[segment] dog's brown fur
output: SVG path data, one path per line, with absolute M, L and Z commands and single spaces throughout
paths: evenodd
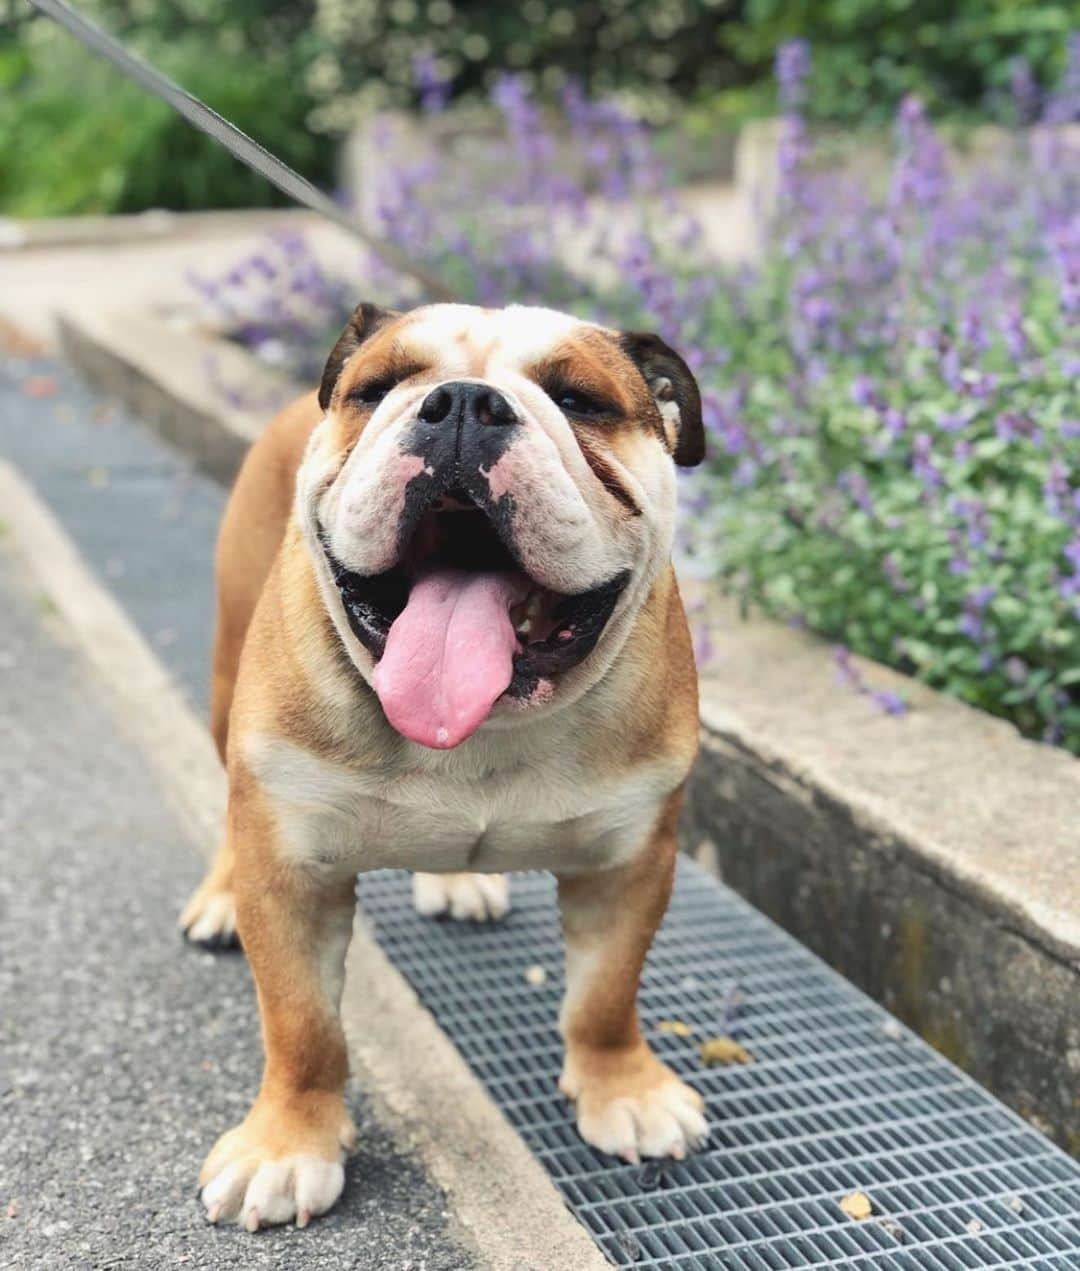
M 340 1157 L 355 1137 L 343 1098 L 348 1059 L 337 1013 L 341 965 L 352 921 L 354 865 L 310 854 L 300 859 L 289 835 L 293 815 L 267 786 L 267 766 L 252 738 L 318 759 L 314 779 L 338 798 L 340 773 L 391 769 L 412 780 L 409 745 L 390 728 L 343 646 L 316 576 L 309 544 L 293 514 L 298 472 L 325 411 L 313 393 L 283 410 L 254 445 L 239 474 L 221 529 L 216 563 L 218 602 L 213 662 L 212 727 L 229 776 L 230 794 L 226 831 L 219 857 L 183 917 L 190 928 L 211 902 L 235 903 L 236 924 L 256 981 L 266 1054 L 262 1087 L 246 1122 L 219 1140 L 199 1177 L 211 1219 L 239 1216 L 250 1226 L 296 1217 L 301 1225 L 331 1204 L 340 1190 Z M 577 1103 L 579 1127 L 590 1141 L 628 1156 L 682 1152 L 698 1137 L 701 1100 L 652 1055 L 638 1026 L 634 999 L 644 958 L 667 905 L 676 854 L 676 824 L 683 780 L 697 748 L 697 689 L 690 638 L 673 571 L 669 563 L 659 571 L 634 619 L 625 646 L 600 683 L 575 704 L 582 783 L 604 789 L 637 774 L 666 788 L 632 858 L 560 872 L 559 889 L 568 957 L 568 990 L 561 1021 L 567 1051 L 561 1089 Z M 596 386 L 617 404 L 623 425 L 607 431 L 586 426 L 580 439 L 593 473 L 626 517 L 642 514 L 621 473 L 660 437 L 669 451 L 677 443 L 641 377 L 631 374 L 626 355 L 594 328 L 531 366 L 534 378 L 555 374 Z M 328 448 L 346 460 L 372 412 L 344 402 L 348 390 L 405 358 L 394 323 L 342 358 L 332 386 Z M 549 827 L 552 851 L 572 852 L 584 818 Z M 505 761 L 507 779 L 532 762 L 527 751 Z M 489 756 L 492 781 L 499 781 L 504 760 Z M 405 370 L 423 379 L 426 369 L 414 360 Z M 477 349 L 477 374 L 484 373 L 483 347 Z

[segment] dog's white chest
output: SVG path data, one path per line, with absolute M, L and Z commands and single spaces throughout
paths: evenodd
M 359 770 L 333 763 L 283 740 L 254 736 L 246 745 L 247 758 L 277 813 L 282 853 L 298 863 L 360 871 L 388 867 L 436 872 L 451 871 L 499 872 L 526 869 L 578 872 L 607 866 L 632 857 L 644 844 L 656 820 L 660 802 L 674 783 L 658 772 L 626 774 L 615 781 L 589 781 L 571 756 L 515 767 L 503 765 L 471 772 L 435 761 L 411 771 L 388 773 Z

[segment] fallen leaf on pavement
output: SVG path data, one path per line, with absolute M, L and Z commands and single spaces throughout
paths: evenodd
M 680 1020 L 674 1019 L 665 1019 L 658 1022 L 656 1026 L 658 1031 L 669 1033 L 682 1037 L 690 1036 L 692 1031 L 689 1025 Z
M 872 1213 L 872 1202 L 865 1192 L 857 1191 L 844 1196 L 839 1203 L 839 1207 L 846 1216 L 857 1221 L 862 1221 L 870 1217 Z
M 700 1049 L 701 1059 L 706 1066 L 735 1063 L 744 1064 L 754 1063 L 754 1056 L 738 1042 L 729 1037 L 715 1037 L 702 1042 Z

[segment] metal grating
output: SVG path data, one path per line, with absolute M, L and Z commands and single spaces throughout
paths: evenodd
M 551 1175 L 570 1207 L 614 1265 L 678 1270 L 732 1268 L 760 1271 L 817 1266 L 922 1271 L 1013 1266 L 1066 1271 L 1080 1269 L 1080 1166 L 745 902 L 684 859 L 670 909 L 648 963 L 640 997 L 642 1022 L 657 1052 L 706 1096 L 712 1128 L 709 1146 L 682 1163 L 626 1165 L 591 1149 L 577 1135 L 568 1105 L 555 1088 L 562 1057 L 555 1022 L 562 988 L 561 947 L 552 879 L 544 875 L 515 875 L 512 915 L 498 927 L 432 922 L 414 914 L 406 873 L 381 872 L 361 877 L 357 891 L 378 939 Z M 734 1030 L 756 1062 L 704 1070 L 697 1054 L 699 1039 Z M 855 1189 L 871 1196 L 875 1216 L 859 1223 L 844 1216 L 837 1202 Z M 660 1019 L 681 1019 L 694 1029 L 686 1038 L 655 1030 Z M 525 970 L 539 963 L 548 974 L 541 988 L 526 983 Z M 734 984 L 743 1002 L 730 1028 Z

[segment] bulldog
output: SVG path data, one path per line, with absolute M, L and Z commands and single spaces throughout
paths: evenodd
M 239 937 L 255 978 L 266 1057 L 260 1090 L 245 1120 L 218 1139 L 199 1176 L 209 1221 L 303 1225 L 332 1206 L 344 1187 L 343 1159 L 356 1137 L 344 1097 L 348 1057 L 338 1014 L 359 871 L 390 867 L 414 870 L 414 903 L 423 914 L 487 921 L 508 911 L 507 870 L 544 869 L 556 874 L 566 949 L 566 990 L 559 1021 L 566 1052 L 560 1083 L 586 1142 L 626 1160 L 685 1155 L 706 1137 L 702 1098 L 653 1055 L 638 1025 L 635 1002 L 643 961 L 670 898 L 681 792 L 698 746 L 697 686 L 691 641 L 671 563 L 676 497 L 675 465 L 697 465 L 705 451 L 699 391 L 685 361 L 656 335 L 618 332 L 543 308 L 435 305 L 400 314 L 361 304 L 330 354 L 319 390 L 288 407 L 255 442 L 239 474 L 219 534 L 211 728 L 229 776 L 228 818 L 219 855 L 180 919 L 189 939 L 205 944 Z

